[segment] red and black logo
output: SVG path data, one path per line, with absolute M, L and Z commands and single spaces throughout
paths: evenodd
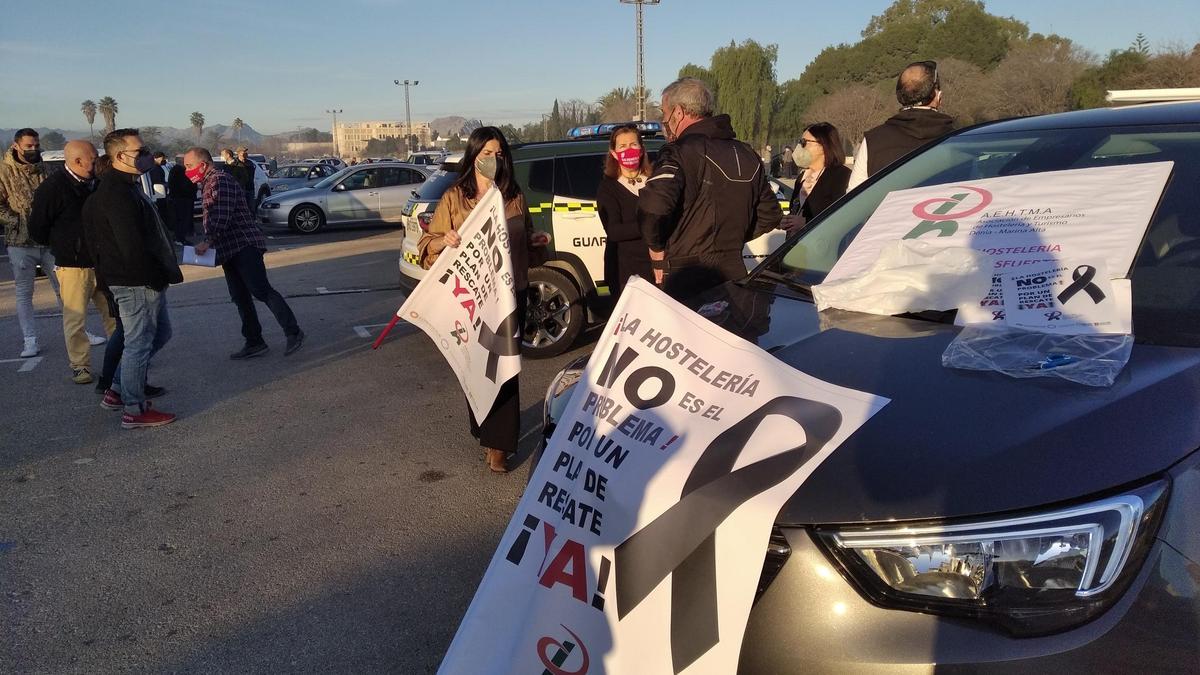
M 538 656 L 545 669 L 541 675 L 585 675 L 589 672 L 590 658 L 586 647 L 580 639 L 570 628 L 560 625 L 572 639 L 560 641 L 551 636 L 544 636 L 539 639 L 536 647 Z

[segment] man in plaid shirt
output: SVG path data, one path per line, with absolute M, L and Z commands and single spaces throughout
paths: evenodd
M 242 348 L 230 355 L 230 359 L 241 360 L 265 354 L 269 348 L 262 336 L 262 330 L 253 301 L 257 299 L 266 304 L 285 333 L 286 339 L 285 356 L 292 354 L 301 347 L 305 336 L 283 296 L 271 286 L 267 278 L 263 257 L 266 249 L 265 237 L 253 219 L 243 191 L 230 173 L 215 169 L 210 151 L 194 146 L 184 156 L 185 173 L 202 191 L 204 241 L 196 244 L 196 254 L 204 254 L 210 247 L 215 249 L 216 263 L 222 266 L 232 300 L 237 307 L 242 323 L 242 334 L 246 342 Z

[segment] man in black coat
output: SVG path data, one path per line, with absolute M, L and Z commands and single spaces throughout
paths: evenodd
M 190 244 L 194 231 L 194 207 L 197 194 L 197 186 L 187 176 L 183 161 L 181 160 L 173 165 L 167 177 L 168 203 L 172 215 L 171 224 L 176 242 L 183 244 Z
M 896 95 L 902 109 L 882 124 L 866 132 L 856 152 L 848 190 L 852 190 L 868 178 L 897 160 L 952 131 L 954 126 L 954 119 L 939 110 L 942 93 L 936 62 L 922 61 L 909 64 L 896 80 Z
M 106 154 L 112 158 L 112 168 L 103 174 L 97 190 L 85 203 L 83 211 L 84 236 L 94 261 L 98 283 L 108 288 L 117 304 L 124 333 L 124 348 L 120 368 L 120 377 L 114 380 L 114 388 L 107 391 L 101 404 L 106 409 L 123 410 L 122 427 L 127 429 L 160 426 L 173 422 L 176 416 L 152 408 L 145 395 L 146 375 L 151 358 L 169 340 L 171 331 L 165 293 L 169 284 L 182 282 L 182 275 L 176 262 L 175 253 L 153 203 L 140 187 L 140 175 L 149 171 L 154 163 L 136 129 L 118 129 L 107 135 L 104 141 Z
M 653 173 L 638 195 L 638 223 L 649 249 L 656 278 L 677 299 L 747 274 L 742 255 L 744 243 L 779 226 L 783 213 L 766 177 L 764 163 L 750 145 L 737 140 L 728 115 L 713 116 L 714 98 L 707 86 L 696 78 L 683 78 L 669 85 L 662 93 L 663 123 L 669 143 L 660 150 Z
M 48 245 L 55 259 L 62 303 L 64 336 L 74 382 L 80 384 L 92 383 L 90 356 L 91 341 L 86 330 L 87 302 L 92 302 L 100 316 L 107 334 L 111 336 L 115 329 L 115 321 L 110 313 L 107 299 L 97 285 L 92 260 L 83 240 L 82 213 L 84 204 L 93 191 L 94 165 L 97 159 L 96 149 L 88 142 L 76 140 L 67 143 L 64 149 L 64 170 L 54 172 L 43 181 L 34 194 L 29 224 L 30 237 L 41 245 Z

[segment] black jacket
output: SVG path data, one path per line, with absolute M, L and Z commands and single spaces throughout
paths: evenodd
M 894 115 L 881 125 L 866 132 L 867 158 L 868 175 L 873 175 L 896 160 L 952 131 L 954 125 L 953 118 L 936 110 L 925 108 L 907 108 Z
M 596 197 L 598 214 L 606 233 L 604 260 L 605 280 L 614 299 L 620 295 L 624 285 L 630 276 L 638 275 L 649 281 L 654 280 L 647 246 L 642 238 L 637 219 L 638 197 L 616 179 L 605 177 L 600 182 Z
M 727 114 L 701 120 L 688 127 L 682 136 L 660 149 L 653 174 L 639 195 L 638 222 L 643 237 L 651 250 L 666 251 L 667 259 L 703 256 L 736 257 L 739 264 L 744 243 L 776 227 L 782 218 L 782 212 L 765 174 L 761 157 L 747 144 L 737 140 Z
M 58 266 L 88 268 L 94 265 L 83 240 L 82 213 L 84 203 L 92 193 L 90 182 L 79 182 L 64 168 L 53 172 L 40 185 L 34 193 L 29 223 L 30 237 L 39 244 L 49 246 Z
M 160 291 L 170 284 L 182 282 L 182 275 L 177 264 L 173 247 L 154 206 L 140 191 L 138 176 L 111 169 L 103 175 L 95 192 L 84 204 L 82 218 L 85 241 L 94 262 L 98 284 L 106 288 L 113 286 L 147 286 Z
M 812 191 L 802 205 L 797 202 L 801 196 L 800 182 L 798 178 L 790 207 L 790 212 L 795 215 L 798 206 L 800 214 L 804 216 L 806 222 L 810 221 L 839 199 L 846 193 L 851 173 L 850 168 L 842 165 L 826 168 L 817 180 Z
M 236 159 L 233 162 L 228 164 L 229 171 L 236 181 L 243 189 L 248 194 L 253 194 L 254 179 L 255 171 L 250 161 L 244 163 Z
M 190 203 L 195 201 L 197 193 L 197 187 L 186 175 L 186 170 L 182 162 L 177 162 L 170 171 L 167 180 L 168 196 L 173 200 L 182 200 Z
M 166 181 L 166 173 L 164 168 L 160 165 L 156 164 L 148 173 L 152 184 L 161 184 L 165 185 Z

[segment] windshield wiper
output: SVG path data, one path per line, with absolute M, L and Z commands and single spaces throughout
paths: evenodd
M 812 291 L 810 285 L 796 280 L 790 277 L 771 270 L 760 270 L 749 279 L 752 280 L 762 278 L 780 283 L 791 289 L 799 292 L 808 298 L 812 298 Z

